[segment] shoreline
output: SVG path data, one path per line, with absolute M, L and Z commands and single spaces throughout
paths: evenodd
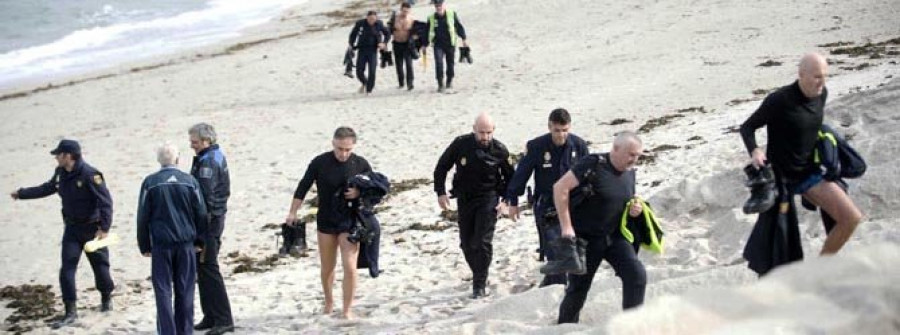
M 24 80 L 8 89 L 0 90 L 0 101 L 24 97 L 46 91 L 114 77 L 127 74 L 151 70 L 173 65 L 193 63 L 228 55 L 263 44 L 302 36 L 306 34 L 322 32 L 337 28 L 342 28 L 350 25 L 361 15 L 354 12 L 360 10 L 369 1 L 361 0 L 345 0 L 342 5 L 311 7 L 308 3 L 289 8 L 261 25 L 244 29 L 241 36 L 205 45 L 167 53 L 137 61 L 124 61 L 118 64 L 80 74 L 64 75 L 57 78 L 44 80 Z M 295 16 L 296 12 L 308 7 L 313 8 L 314 12 Z M 382 0 L 376 8 L 386 10 Z M 285 21 L 299 21 L 303 23 L 290 24 Z

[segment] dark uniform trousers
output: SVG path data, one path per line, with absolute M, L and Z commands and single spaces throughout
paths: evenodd
M 436 69 L 436 78 L 439 84 L 440 85 L 444 85 L 445 67 L 445 60 L 446 62 L 446 86 L 451 86 L 455 73 L 454 69 L 455 61 L 455 54 L 456 46 L 442 46 L 435 44 L 434 47 L 434 58 Z
M 496 193 L 488 192 L 475 195 L 460 195 L 457 200 L 457 204 L 459 211 L 459 222 L 460 246 L 467 262 L 473 274 L 473 288 L 485 288 L 493 251 L 492 241 L 495 230 L 497 215 L 495 208 L 499 202 Z
M 623 294 L 623 310 L 639 306 L 643 303 L 647 279 L 645 268 L 638 258 L 634 247 L 617 232 L 608 237 L 578 236 L 587 241 L 586 252 L 586 274 L 582 275 L 568 274 L 568 282 L 563 300 L 560 307 L 558 323 L 578 323 L 579 315 L 589 292 L 594 276 L 600 265 L 602 260 L 608 261 L 618 277 L 622 280 Z
M 378 49 L 374 48 L 359 48 L 358 51 L 356 63 L 356 75 L 361 84 L 365 86 L 366 92 L 371 92 L 375 86 L 376 76 L 376 70 L 378 62 Z M 368 72 L 368 77 L 366 74 L 366 69 Z
M 220 236 L 213 236 L 205 241 L 204 251 L 198 255 L 197 271 L 199 292 L 201 305 L 205 320 L 211 321 L 214 325 L 218 326 L 233 325 L 233 321 L 230 304 L 223 278 L 221 274 L 217 258 L 221 244 Z M 221 231 L 221 229 L 216 230 L 214 227 L 224 227 L 225 215 L 219 216 L 211 215 L 210 232 Z
M 155 246 L 151 249 L 152 265 L 152 281 L 156 298 L 157 314 L 157 333 L 162 334 L 191 334 L 193 330 L 193 316 L 194 286 L 196 278 L 196 258 L 193 243 L 186 243 L 181 245 L 169 246 Z M 174 295 L 174 311 L 173 308 L 173 293 Z
M 77 300 L 77 291 L 75 279 L 78 264 L 85 244 L 94 239 L 99 227 L 97 223 L 66 223 L 62 241 L 61 256 L 61 265 L 59 277 L 63 301 L 72 302 Z M 94 274 L 96 288 L 102 295 L 109 295 L 115 287 L 109 271 L 110 264 L 108 248 L 103 248 L 94 252 L 86 254 Z

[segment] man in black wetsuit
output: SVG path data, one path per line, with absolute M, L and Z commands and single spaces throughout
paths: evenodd
M 553 185 L 554 199 L 558 214 L 562 238 L 585 240 L 585 273 L 580 275 L 570 273 L 564 297 L 559 308 L 558 323 L 577 323 L 596 271 L 603 260 L 607 261 L 622 280 L 623 309 L 635 308 L 643 303 L 647 278 L 645 268 L 638 258 L 634 247 L 622 234 L 620 228 L 621 217 L 628 202 L 635 197 L 635 172 L 633 167 L 642 152 L 642 141 L 632 132 L 622 132 L 615 137 L 612 152 L 588 155 L 582 158 Z M 586 188 L 591 191 L 581 191 L 584 196 L 580 202 L 570 206 L 570 193 L 574 188 Z M 639 201 L 629 208 L 629 216 L 636 217 L 644 211 Z
M 340 127 L 335 131 L 332 142 L 333 150 L 320 154 L 312 160 L 297 187 L 293 197 L 286 223 L 293 226 L 297 220 L 297 213 L 307 193 L 315 182 L 319 197 L 319 205 L 317 215 L 317 240 L 319 245 L 321 268 L 321 280 L 325 297 L 323 314 L 328 315 L 333 311 L 333 297 L 332 293 L 338 249 L 340 250 L 343 272 L 343 318 L 352 319 L 351 313 L 357 278 L 357 259 L 359 252 L 359 243 L 350 242 L 347 238 L 351 229 L 351 220 L 344 216 L 350 215 L 338 207 L 346 205 L 336 200 L 341 193 L 345 199 L 357 199 L 360 194 L 359 189 L 347 187 L 349 179 L 355 175 L 372 171 L 370 165 L 364 158 L 352 153 L 356 143 L 357 137 L 353 129 L 348 127 Z
M 798 79 L 792 84 L 781 88 L 767 96 L 758 109 L 741 125 L 740 132 L 744 143 L 751 156 L 752 164 L 759 167 L 769 163 L 784 186 L 792 194 L 799 194 L 822 209 L 837 221 L 836 225 L 827 236 L 821 251 L 822 256 L 837 253 L 851 236 L 862 219 L 862 214 L 849 197 L 837 183 L 823 179 L 819 166 L 813 162 L 813 153 L 818 141 L 818 133 L 822 125 L 824 113 L 824 107 L 828 93 L 825 84 L 828 66 L 825 58 L 819 54 L 811 53 L 803 56 L 799 64 Z M 767 128 L 768 138 L 767 153 L 757 146 L 754 132 L 763 126 Z
M 486 288 L 489 267 L 492 259 L 492 241 L 498 214 L 505 211 L 505 204 L 499 201 L 499 195 L 503 193 L 514 172 L 508 160 L 509 154 L 504 144 L 493 138 L 494 122 L 487 114 L 480 114 L 473 125 L 473 133 L 457 137 L 441 156 L 434 170 L 434 189 L 438 196 L 439 206 L 444 210 L 449 209 L 450 201 L 445 188 L 445 183 L 448 171 L 455 166 L 456 170 L 453 180 L 453 189 L 449 192 L 458 199 L 460 246 L 473 275 L 473 300 L 487 295 Z

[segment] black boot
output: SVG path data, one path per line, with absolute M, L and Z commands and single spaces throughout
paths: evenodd
M 767 211 L 775 204 L 776 193 L 775 186 L 776 188 L 774 174 L 770 166 L 768 165 L 758 169 L 752 165 L 748 165 L 743 169 L 748 178 L 746 186 L 750 188 L 751 196 L 745 203 L 742 210 L 746 214 L 761 213 Z
M 108 292 L 107 294 L 102 294 L 101 297 L 101 302 L 100 311 L 103 312 L 109 312 L 113 310 L 113 305 L 112 301 L 111 296 Z
M 53 329 L 58 329 L 72 324 L 78 319 L 77 310 L 77 305 L 75 301 L 69 302 L 64 302 L 65 308 L 65 314 L 62 319 L 52 324 L 51 327 Z
M 302 222 L 297 224 L 295 233 L 295 237 L 294 246 L 299 252 L 303 252 L 308 250 L 307 238 L 306 233 L 306 222 Z
M 541 266 L 540 270 L 541 274 L 550 275 L 568 273 L 579 275 L 586 273 L 585 258 L 585 242 L 579 238 L 577 241 L 573 238 L 561 237 L 550 243 L 550 247 L 554 248 L 558 259 L 550 261 L 546 265 Z
M 283 243 L 281 248 L 279 248 L 279 256 L 286 257 L 290 252 L 292 248 L 294 241 L 295 241 L 292 227 L 286 224 L 282 224 L 281 229 L 282 227 L 281 235 Z

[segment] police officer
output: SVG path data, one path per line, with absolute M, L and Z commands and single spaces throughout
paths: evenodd
M 560 306 L 558 323 L 577 323 L 594 276 L 602 260 L 606 260 L 622 280 L 623 308 L 627 309 L 639 306 L 643 303 L 647 278 L 644 266 L 637 257 L 636 248 L 620 233 L 621 216 L 628 202 L 635 197 L 635 172 L 633 167 L 642 153 L 642 141 L 632 132 L 622 132 L 615 137 L 612 152 L 588 155 L 581 159 L 553 185 L 554 199 L 561 228 L 561 236 L 570 240 L 576 238 L 586 241 L 585 254 L 585 273 L 580 275 L 569 273 L 565 295 Z M 570 215 L 570 191 L 579 187 L 581 200 L 572 205 Z M 644 210 L 636 200 L 629 210 L 630 217 L 637 217 Z M 590 188 L 585 192 L 584 187 Z
M 459 43 L 458 39 L 461 39 L 461 46 L 467 46 L 465 29 L 460 20 L 458 15 L 455 11 L 447 9 L 444 0 L 433 0 L 435 12 L 428 17 L 427 24 L 427 33 L 428 35 L 426 47 L 432 44 L 434 52 L 434 60 L 439 93 L 452 92 L 452 82 L 455 76 L 454 67 L 454 61 L 456 48 Z M 445 74 L 444 70 L 445 60 L 446 62 L 446 85 L 444 79 Z
M 485 296 L 488 273 L 492 258 L 492 241 L 498 214 L 505 211 L 505 204 L 499 201 L 499 195 L 506 191 L 506 186 L 514 172 L 509 162 L 509 153 L 504 144 L 493 138 L 494 122 L 486 113 L 482 113 L 477 118 L 473 127 L 473 133 L 457 137 L 442 154 L 434 170 L 435 191 L 438 196 L 439 205 L 444 211 L 449 209 L 450 201 L 445 189 L 445 183 L 448 171 L 455 166 L 456 170 L 453 180 L 453 188 L 450 193 L 456 197 L 459 213 L 459 222 L 460 246 L 473 275 L 473 300 Z
M 558 107 L 550 113 L 548 123 L 549 133 L 535 138 L 527 143 L 525 156 L 518 164 L 514 175 L 506 191 L 505 197 L 512 220 L 518 220 L 518 197 L 524 193 L 529 178 L 534 173 L 535 178 L 534 210 L 541 254 L 549 260 L 555 260 L 555 255 L 552 249 L 547 247 L 547 242 L 552 241 L 560 236 L 559 225 L 555 217 L 556 211 L 553 204 L 553 184 L 574 165 L 576 161 L 589 153 L 586 142 L 576 135 L 570 133 L 571 125 L 571 117 L 567 110 Z M 565 274 L 546 275 L 540 286 L 566 283 Z
M 195 247 L 202 248 L 203 241 L 202 236 L 206 234 L 207 224 L 207 216 L 206 207 L 200 191 L 200 186 L 195 178 L 177 169 L 178 149 L 170 144 L 165 144 L 157 150 L 157 160 L 162 166 L 161 170 L 145 178 L 141 187 L 137 218 L 137 236 L 140 252 L 146 257 L 152 257 L 151 274 L 156 299 L 157 315 L 157 331 L 161 334 L 192 334 L 194 289 L 196 274 L 196 264 Z M 172 301 L 174 292 L 174 312 Z
M 79 143 L 73 140 L 61 140 L 56 148 L 50 152 L 56 158 L 58 165 L 51 180 L 39 186 L 19 189 L 11 194 L 12 199 L 34 199 L 41 198 L 57 193 L 62 201 L 62 213 L 65 224 L 65 231 L 63 236 L 61 256 L 62 264 L 59 277 L 63 300 L 65 307 L 65 316 L 51 326 L 55 329 L 72 324 L 77 319 L 76 290 L 75 275 L 83 248 L 88 241 L 106 238 L 112 222 L 112 201 L 102 173 L 83 161 Z M 94 273 L 96 289 L 101 293 L 101 311 L 107 312 L 112 310 L 111 293 L 115 286 L 109 272 L 109 252 L 106 247 L 86 254 Z
M 201 191 L 209 214 L 208 227 L 208 233 L 204 242 L 204 250 L 199 254 L 198 269 L 198 284 L 201 306 L 204 316 L 200 323 L 194 326 L 195 330 L 209 330 L 206 334 L 215 335 L 233 331 L 234 327 L 230 304 L 223 278 L 220 271 L 217 258 L 221 245 L 221 237 L 223 232 L 228 198 L 230 194 L 230 181 L 227 163 L 224 155 L 216 142 L 217 136 L 213 126 L 205 123 L 200 123 L 193 126 L 189 129 L 190 146 L 196 153 L 192 163 L 191 174 L 199 182 Z
M 386 43 L 390 41 L 391 33 L 389 29 L 385 27 L 382 21 L 378 20 L 376 11 L 369 11 L 364 19 L 357 21 L 351 31 L 349 38 L 349 45 L 358 49 L 356 64 L 356 72 L 357 78 L 362 84 L 358 93 L 371 93 L 375 84 L 378 52 L 385 49 Z M 366 75 L 366 69 L 368 69 L 368 75 Z

